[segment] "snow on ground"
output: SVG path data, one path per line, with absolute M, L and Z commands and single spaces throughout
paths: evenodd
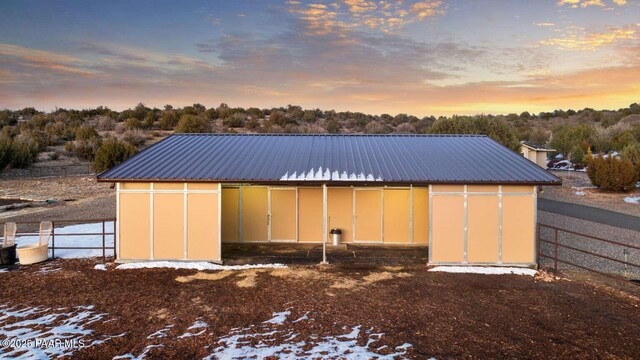
M 208 329 L 208 324 L 202 321 L 197 320 L 193 325 L 188 328 L 187 329 L 187 330 L 191 330 L 202 329 L 202 330 L 194 332 L 189 331 L 177 337 L 180 339 L 194 336 L 198 336 L 204 334 L 206 330 L 207 327 Z
M 584 196 L 588 194 L 584 191 L 577 191 L 576 190 L 575 195 L 582 196 Z
M 290 319 L 291 312 L 288 308 L 286 311 L 274 313 L 273 318 L 260 324 L 242 328 L 234 328 L 228 335 L 221 337 L 211 353 L 206 359 L 244 359 L 255 358 L 260 359 L 268 357 L 292 359 L 324 358 L 335 359 L 402 359 L 412 345 L 406 343 L 391 349 L 386 345 L 371 349 L 372 345 L 383 337 L 385 333 L 373 333 L 373 329 L 363 330 L 361 326 L 343 327 L 343 335 L 313 336 L 305 339 L 290 328 L 293 323 L 300 321 L 314 321 L 306 315 L 294 321 Z M 359 339 L 366 339 L 366 343 L 359 345 Z
M 187 262 L 165 261 L 156 261 L 152 262 L 136 262 L 121 264 L 116 266 L 116 269 L 123 270 L 150 268 L 161 268 L 184 269 L 190 269 L 203 271 L 206 270 L 241 270 L 261 268 L 287 268 L 286 265 L 277 263 L 273 264 L 259 264 L 237 265 L 222 265 L 205 262 Z
M 102 235 L 64 236 L 64 234 L 102 233 L 102 223 L 89 223 L 85 224 L 81 224 L 55 228 L 55 247 L 72 247 L 76 246 L 83 247 L 100 247 L 100 249 L 56 249 L 55 256 L 61 258 L 82 258 L 102 256 Z M 39 239 L 37 235 L 32 236 L 19 236 L 16 240 L 19 248 L 22 245 L 38 243 Z M 112 247 L 114 243 L 114 235 L 105 235 L 105 242 L 106 246 Z M 105 232 L 110 233 L 114 232 L 114 222 L 105 222 Z M 106 250 L 106 256 L 113 256 L 113 250 Z M 52 242 L 50 237 L 49 241 L 50 247 Z
M 142 360 L 143 360 L 151 349 L 156 348 L 160 348 L 164 347 L 164 345 L 158 344 L 153 344 L 151 345 L 147 345 L 143 351 L 140 355 L 136 356 L 130 353 L 129 354 L 121 355 L 113 357 L 113 360 L 120 359 Z
M 125 335 L 108 336 L 92 340 L 87 339 L 94 332 L 87 327 L 93 323 L 103 320 L 107 314 L 94 311 L 92 306 L 79 306 L 72 308 L 54 308 L 32 307 L 20 308 L 0 305 L 0 340 L 11 341 L 16 343 L 0 347 L 0 358 L 17 357 L 24 359 L 39 359 L 56 358 L 64 356 L 70 356 L 75 350 L 81 346 L 87 347 L 104 343 L 110 339 Z
M 524 268 L 508 267 L 485 267 L 463 266 L 437 266 L 428 270 L 435 272 L 460 273 L 471 273 L 476 274 L 499 275 L 524 275 L 533 276 L 538 272 L 533 269 Z
M 153 339 L 164 338 L 168 335 L 167 334 L 171 329 L 174 325 L 175 324 L 170 324 L 159 330 L 151 334 L 146 338 L 149 339 Z
M 640 196 L 636 197 L 626 197 L 624 200 L 625 202 L 633 204 L 640 204 Z
M 106 264 L 96 264 L 94 267 L 95 271 L 96 270 L 106 271 L 107 269 Z

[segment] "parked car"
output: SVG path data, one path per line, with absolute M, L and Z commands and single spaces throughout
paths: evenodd
M 568 160 L 563 160 L 558 162 L 553 165 L 553 169 L 560 170 L 571 170 L 574 168 L 572 163 Z
M 552 159 L 547 161 L 547 168 L 549 169 L 554 168 L 555 165 L 560 162 L 565 160 L 554 158 Z

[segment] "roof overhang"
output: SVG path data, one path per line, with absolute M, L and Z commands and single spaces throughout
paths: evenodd
M 379 181 L 334 181 L 328 180 L 324 181 L 320 180 L 294 181 L 275 180 L 237 179 L 102 179 L 98 178 L 97 182 L 124 183 L 130 182 L 159 183 L 172 182 L 205 183 L 240 184 L 265 185 L 274 185 L 317 186 L 325 185 L 334 186 L 365 186 L 374 187 L 397 186 L 409 186 L 446 185 L 498 185 L 549 186 L 558 186 L 562 184 L 562 180 L 556 177 L 556 181 L 544 181 L 537 182 L 533 181 L 519 182 L 508 182 L 459 180 L 425 181 L 418 180 L 409 182 Z

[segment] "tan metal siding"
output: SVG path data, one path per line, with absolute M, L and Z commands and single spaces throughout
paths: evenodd
M 503 193 L 531 193 L 531 195 L 534 191 L 534 186 L 513 185 L 504 185 L 503 188 Z
M 322 242 L 323 238 L 323 193 L 321 188 L 298 188 L 299 206 L 299 242 Z
M 184 190 L 184 183 L 163 182 L 159 182 L 161 183 L 154 183 L 154 190 Z
M 406 244 L 411 242 L 410 221 L 410 190 L 406 189 L 384 189 L 384 243 L 404 243 Z
M 355 215 L 356 229 L 355 233 L 356 237 L 356 241 L 367 242 L 381 242 L 382 240 L 381 228 L 382 204 L 382 190 L 366 190 L 356 189 L 355 194 Z
M 499 199 L 497 195 L 468 195 L 467 222 L 468 231 L 467 236 L 467 258 L 468 262 L 472 263 L 476 262 L 481 263 L 497 263 L 499 260 L 499 243 L 498 239 L 499 235 Z
M 457 192 L 462 193 L 464 190 L 464 185 L 433 185 L 432 188 L 434 193 L 439 192 Z
M 470 193 L 478 192 L 485 193 L 498 193 L 499 187 L 496 185 L 468 185 L 468 190 L 466 190 Z
M 154 259 L 184 259 L 184 194 L 178 193 L 154 193 L 153 223 L 153 249 Z
M 190 190 L 218 190 L 218 184 L 216 183 L 187 183 L 187 189 Z
M 150 194 L 146 193 L 118 193 L 120 205 L 119 221 L 119 255 L 121 259 L 148 259 L 150 256 L 151 229 L 150 216 Z
M 187 201 L 187 225 L 188 223 L 187 231 L 187 258 L 191 260 L 213 260 L 220 261 L 221 257 L 219 252 L 218 239 L 219 234 L 218 229 L 218 198 L 219 194 L 211 193 L 189 193 Z
M 150 185 L 151 184 L 147 183 L 125 182 L 127 183 L 120 183 L 120 188 L 123 190 L 148 190 L 150 189 Z
M 296 189 L 271 189 L 271 241 L 297 241 L 297 198 Z
M 221 213 L 222 221 L 222 242 L 235 242 L 239 241 L 239 188 L 222 188 L 222 215 Z
M 242 222 L 243 236 L 242 241 L 268 241 L 268 187 L 242 187 Z
M 429 202 L 428 190 L 427 188 L 413 188 L 413 242 L 416 244 L 428 244 L 429 211 L 429 207 L 428 200 Z
M 342 238 L 343 242 L 352 242 L 353 238 L 353 189 L 349 188 L 327 188 L 328 206 L 328 219 L 330 228 L 338 228 L 342 230 Z
M 432 262 L 464 262 L 464 218 L 465 214 L 464 203 L 464 197 L 457 195 L 440 195 L 432 197 L 432 238 L 430 250 Z
M 502 260 L 506 263 L 533 263 L 535 260 L 535 232 L 534 228 L 535 216 L 535 206 L 533 196 L 518 196 L 512 195 L 503 197 L 502 232 Z

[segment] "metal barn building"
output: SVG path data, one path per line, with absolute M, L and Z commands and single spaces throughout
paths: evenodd
M 124 162 L 98 176 L 98 181 L 116 182 L 117 191 L 117 261 L 162 260 L 192 260 L 222 262 L 221 244 L 227 242 L 282 242 L 319 243 L 328 238 L 329 229 L 341 228 L 345 244 L 424 245 L 431 264 L 477 264 L 535 266 L 536 248 L 535 237 L 537 190 L 539 185 L 559 185 L 561 180 L 528 160 L 485 136 L 467 135 L 379 135 L 175 134 L 153 145 Z

